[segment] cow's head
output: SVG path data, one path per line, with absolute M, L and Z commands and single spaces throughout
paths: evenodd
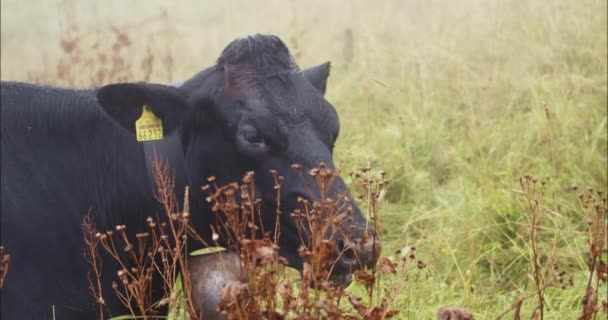
M 133 123 L 141 113 L 141 105 L 147 103 L 155 114 L 162 119 L 165 132 L 178 130 L 182 143 L 187 177 L 193 190 L 199 190 L 209 176 L 215 176 L 219 183 L 239 181 L 246 171 L 255 171 L 256 192 L 269 209 L 262 219 L 266 230 L 272 230 L 275 222 L 276 190 L 274 178 L 268 171 L 275 170 L 285 178 L 281 186 L 280 245 L 281 254 L 294 267 L 302 270 L 302 262 L 297 252 L 303 239 L 306 243 L 309 230 L 297 230 L 302 228 L 289 213 L 301 207 L 298 198 L 319 200 L 320 192 L 313 178 L 306 174 L 300 175 L 291 166 L 299 163 L 301 173 L 323 164 L 333 169 L 332 151 L 339 132 L 339 123 L 335 109 L 324 97 L 330 65 L 326 63 L 300 71 L 280 38 L 258 35 L 234 41 L 226 47 L 215 66 L 203 71 L 177 88 L 144 84 L 122 84 L 106 86 L 98 91 L 99 104 L 125 128 L 134 131 Z M 352 212 L 349 219 L 343 222 L 335 236 L 335 256 L 338 260 L 332 274 L 335 280 L 347 284 L 350 273 L 362 265 L 369 266 L 375 262 L 379 254 L 379 242 L 370 240 L 361 243 L 365 229 L 373 239 L 373 231 L 366 227 L 366 219 L 354 202 L 343 181 L 339 179 L 334 182 L 332 195 L 340 194 L 349 199 Z M 194 201 L 205 198 L 200 194 L 193 193 Z

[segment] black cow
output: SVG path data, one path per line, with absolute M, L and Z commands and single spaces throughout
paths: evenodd
M 2 295 L 2 319 L 51 319 L 52 307 L 58 319 L 94 319 L 95 304 L 89 294 L 86 277 L 88 268 L 82 256 L 83 247 L 81 225 L 82 217 L 90 211 L 99 229 L 110 229 L 119 224 L 127 225 L 130 232 L 137 232 L 147 216 L 160 210 L 150 191 L 154 188 L 147 169 L 146 152 L 154 142 L 138 143 L 134 136 L 134 122 L 140 117 L 144 103 L 161 119 L 165 137 L 160 146 L 171 159 L 183 181 L 177 186 L 191 185 L 191 212 L 193 224 L 205 234 L 213 220 L 200 188 L 209 176 L 216 176 L 219 183 L 238 181 L 247 170 L 256 172 L 256 188 L 265 203 L 275 203 L 274 181 L 268 171 L 275 168 L 285 178 L 281 195 L 281 253 L 292 266 L 301 269 L 302 263 L 297 253 L 300 241 L 296 224 L 288 213 L 299 207 L 297 197 L 317 199 L 319 191 L 305 187 L 290 165 L 299 163 L 304 171 L 322 162 L 332 168 L 332 149 L 340 129 L 335 109 L 323 97 L 329 72 L 329 62 L 303 71 L 298 68 L 285 45 L 275 36 L 258 35 L 236 40 L 227 46 L 215 65 L 201 72 L 178 87 L 139 83 L 114 84 L 92 90 L 69 90 L 3 81 L 1 88 L 1 241 L 11 255 L 10 269 Z M 364 245 L 352 245 L 363 232 L 366 220 L 354 204 L 352 218 L 343 226 L 354 239 L 340 239 L 336 251 L 350 248 L 352 254 L 342 254 L 333 272 L 336 279 L 346 283 L 353 269 L 374 263 L 379 249 L 370 242 Z M 115 316 L 125 311 L 111 297 L 110 283 L 105 283 L 108 308 Z M 116 270 L 106 266 L 103 277 L 107 282 L 115 276 Z M 263 216 L 264 223 L 273 226 L 275 215 Z M 337 192 L 348 192 L 340 179 L 336 184 Z

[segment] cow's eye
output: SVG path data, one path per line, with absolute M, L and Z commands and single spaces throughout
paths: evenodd
M 244 125 L 242 129 L 241 130 L 241 134 L 245 141 L 251 144 L 257 144 L 262 143 L 264 142 L 262 137 L 256 128 L 250 125 Z
M 264 154 L 268 151 L 268 147 L 261 133 L 253 125 L 245 124 L 240 127 L 238 133 L 237 140 L 239 148 L 241 151 L 254 156 Z

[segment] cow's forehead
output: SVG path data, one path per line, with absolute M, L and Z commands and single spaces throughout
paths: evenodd
M 270 80 L 266 85 L 258 87 L 257 93 L 249 98 L 247 102 L 248 107 L 257 113 L 268 113 L 278 121 L 287 125 L 299 125 L 305 123 L 317 124 L 327 122 L 323 119 L 336 117 L 335 112 L 332 105 L 328 103 L 318 91 L 313 87 L 299 74 L 294 73 L 282 79 Z

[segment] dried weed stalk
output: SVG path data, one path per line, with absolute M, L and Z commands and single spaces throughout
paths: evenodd
M 103 265 L 98 249 L 100 237 L 96 236 L 97 232 L 96 231 L 94 222 L 90 211 L 83 219 L 82 227 L 85 246 L 83 253 L 86 262 L 89 264 L 90 268 L 87 277 L 89 284 L 89 289 L 92 295 L 99 306 L 99 313 L 98 318 L 103 319 L 105 303 L 103 296 L 103 290 L 101 282 L 101 272 Z
M 558 233 L 555 234 L 552 248 L 550 252 L 541 258 L 542 253 L 539 248 L 539 240 L 541 228 L 541 222 L 546 211 L 543 207 L 543 201 L 546 191 L 548 181 L 538 179 L 528 175 L 520 177 L 519 181 L 524 200 L 527 206 L 527 213 L 529 222 L 528 237 L 530 249 L 530 259 L 532 267 L 532 277 L 536 290 L 516 300 L 511 307 L 500 314 L 496 319 L 500 319 L 511 311 L 514 311 L 514 319 L 521 319 L 521 309 L 525 301 L 535 297 L 538 299 L 537 305 L 530 319 L 544 319 L 544 311 L 546 304 L 544 294 L 545 290 L 551 287 L 557 287 L 565 289 L 567 285 L 572 285 L 573 281 L 571 276 L 566 282 L 566 272 L 560 269 L 559 264 L 555 261 L 555 257 L 558 246 Z
M 304 262 L 301 284 L 294 284 L 287 279 L 286 272 L 287 261 L 279 255 L 278 239 L 280 234 L 280 194 L 283 178 L 273 171 L 277 198 L 276 223 L 272 232 L 263 229 L 261 200 L 256 198 L 254 176 L 252 172 L 246 174 L 241 184 L 233 183 L 219 187 L 213 177 L 208 179 L 209 184 L 203 187 L 217 220 L 212 237 L 216 242 L 221 238 L 228 248 L 239 254 L 241 267 L 247 276 L 248 282 L 231 282 L 222 289 L 218 309 L 229 319 L 360 319 L 373 320 L 390 318 L 397 313 L 391 306 L 397 294 L 397 287 L 383 291 L 377 289 L 381 274 L 393 274 L 425 266 L 422 261 L 415 261 L 415 247 L 404 253 L 398 252 L 399 262 L 383 258 L 373 268 L 354 272 L 355 281 L 362 284 L 368 294 L 365 300 L 331 282 L 333 268 L 337 260 L 332 254 L 338 234 L 348 239 L 342 228 L 345 221 L 349 221 L 352 211 L 348 197 L 333 190 L 340 173 L 323 165 L 305 173 L 296 164 L 295 169 L 302 173 L 312 176 L 321 195 L 318 201 L 299 199 L 300 209 L 290 213 L 300 231 L 301 246 L 299 252 Z M 188 201 L 180 211 L 174 192 L 174 179 L 166 162 L 156 158 L 153 167 L 158 189 L 154 196 L 162 204 L 166 216 L 161 219 L 147 218 L 148 228 L 146 232 L 136 234 L 133 241 L 129 236 L 126 226 L 120 225 L 113 230 L 98 232 L 90 215 L 83 220 L 85 248 L 84 254 L 91 267 L 89 283 L 92 294 L 99 305 L 99 318 L 104 317 L 105 301 L 101 285 L 101 250 L 120 266 L 117 272 L 118 281 L 113 283 L 114 294 L 132 315 L 144 319 L 153 318 L 158 315 L 159 307 L 177 299 L 176 293 L 172 292 L 181 271 L 185 298 L 185 303 L 190 319 L 200 319 L 191 297 L 192 286 L 185 254 L 187 234 L 197 240 L 203 241 L 190 224 Z M 363 191 L 358 197 L 367 205 L 369 226 L 361 241 L 380 241 L 378 231 L 382 229 L 378 214 L 379 201 L 388 182 L 382 172 L 374 176 L 368 166 L 351 175 L 356 183 L 360 183 Z M 155 299 L 152 293 L 153 283 L 163 283 L 164 292 L 161 299 Z M 344 247 L 341 254 L 354 254 Z M 345 299 L 349 305 L 341 304 Z
M 124 82 L 136 78 L 148 82 L 155 76 L 161 75 L 167 82 L 172 80 L 174 64 L 169 45 L 162 53 L 151 45 L 160 36 L 165 37 L 167 42 L 171 42 L 170 27 L 167 10 L 162 8 L 156 13 L 133 23 L 117 25 L 111 23 L 109 27 L 97 27 L 92 30 L 83 29 L 76 18 L 73 2 L 64 0 L 62 3 L 64 15 L 60 21 L 61 33 L 59 44 L 62 54 L 55 68 L 54 77 L 48 76 L 53 83 L 71 87 L 84 87 L 99 86 L 105 83 Z M 150 35 L 142 48 L 139 40 L 142 36 L 141 28 L 151 24 L 160 24 L 165 31 L 159 34 Z M 50 79 L 42 79 L 33 72 L 28 72 L 28 80 L 32 82 L 49 81 Z M 133 36 L 130 30 L 135 30 L 137 36 Z
M 590 253 L 588 260 L 588 269 L 589 273 L 586 290 L 582 300 L 582 313 L 578 320 L 588 320 L 595 319 L 599 311 L 598 302 L 598 291 L 602 283 L 606 286 L 608 274 L 607 260 L 608 250 L 606 246 L 607 228 L 607 221 L 608 217 L 606 208 L 607 200 L 602 190 L 595 192 L 592 188 L 588 188 L 586 194 L 580 193 L 578 197 L 584 216 L 587 220 L 588 237 L 588 241 Z M 604 313 L 608 313 L 608 301 L 603 301 L 603 305 Z
M 4 246 L 0 246 L 0 299 L 1 297 L 1 292 L 3 287 L 4 281 L 6 277 L 8 272 L 8 268 L 10 259 L 10 255 L 5 252 L 5 250 Z
M 352 212 L 348 198 L 343 194 L 335 192 L 334 184 L 340 173 L 323 165 L 304 173 L 299 165 L 292 166 L 304 179 L 304 174 L 312 176 L 320 193 L 320 200 L 297 199 L 301 207 L 290 214 L 297 224 L 301 241 L 299 253 L 304 262 L 301 281 L 298 286 L 285 279 L 286 260 L 280 257 L 277 242 L 280 231 L 278 222 L 273 233 L 261 229 L 261 201 L 255 198 L 254 175 L 251 171 L 243 179 L 241 184 L 217 185 L 213 177 L 209 179 L 209 184 L 203 188 L 217 218 L 217 233 L 213 237 L 226 239 L 229 247 L 239 253 L 241 264 L 249 278 L 247 282 L 230 282 L 222 291 L 218 309 L 229 319 L 387 319 L 398 313 L 390 307 L 397 293 L 396 287 L 385 296 L 377 297 L 374 290 L 381 274 L 394 274 L 415 258 L 412 251 L 410 256 L 396 262 L 383 258 L 370 270 L 358 270 L 354 275 L 355 281 L 361 283 L 367 291 L 369 303 L 365 304 L 362 298 L 331 282 L 331 274 L 337 258 L 331 255 L 336 244 L 336 235 L 342 230 L 343 223 L 349 219 Z M 362 241 L 381 241 L 375 230 L 380 230 L 378 215 L 378 205 L 382 192 L 388 182 L 381 171 L 377 178 L 372 178 L 371 169 L 365 168 L 352 175 L 365 189 L 363 200 L 368 204 L 369 233 L 364 234 Z M 272 170 L 278 197 L 280 193 L 282 178 Z M 348 300 L 350 307 L 341 306 L 342 300 Z M 276 212 L 277 218 L 281 214 L 278 203 Z M 425 267 L 420 260 L 415 267 Z M 348 248 L 344 248 L 341 254 L 348 254 Z
M 186 296 L 186 306 L 191 319 L 198 319 L 193 303 L 190 298 L 191 290 L 190 278 L 186 265 L 185 250 L 187 234 L 192 234 L 192 228 L 189 223 L 188 201 L 185 201 L 184 208 L 180 212 L 174 192 L 174 178 L 170 171 L 167 162 L 156 157 L 152 167 L 158 188 L 155 197 L 162 204 L 165 214 L 164 219 L 147 218 L 147 232 L 137 233 L 134 240 L 129 237 L 126 226 L 118 224 L 113 231 L 97 232 L 90 214 L 83 219 L 83 227 L 85 246 L 85 257 L 91 268 L 89 275 L 90 288 L 95 299 L 100 305 L 99 318 L 103 320 L 104 293 L 101 286 L 101 271 L 102 265 L 100 248 L 121 267 L 117 272 L 118 283 L 113 281 L 114 296 L 128 309 L 131 316 L 148 319 L 157 315 L 160 307 L 176 300 L 175 292 L 172 292 L 181 270 Z M 153 284 L 162 283 L 163 293 L 159 300 L 153 296 Z M 201 239 L 199 235 L 194 235 L 195 239 Z M 186 200 L 189 195 L 186 189 Z

